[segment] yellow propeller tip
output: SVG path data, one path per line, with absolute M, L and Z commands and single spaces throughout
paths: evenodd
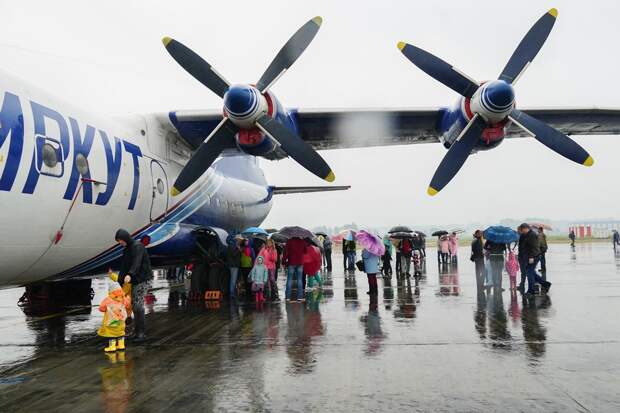
M 590 155 L 585 161 L 583 164 L 584 166 L 591 167 L 594 163 L 594 161 L 592 157 Z
M 405 48 L 406 44 L 405 42 L 400 41 L 397 45 L 398 49 L 402 51 Z
M 164 46 L 168 46 L 168 45 L 172 40 L 173 39 L 167 36 L 166 36 L 162 38 L 162 44 L 163 42 Z
M 172 196 L 176 196 L 181 193 L 180 192 L 176 187 L 172 187 L 172 190 L 171 188 L 170 192 Z
M 312 19 L 312 20 L 317 26 L 321 26 L 322 22 L 323 22 L 323 18 L 321 16 L 317 16 Z
M 438 191 L 432 187 L 429 186 L 427 190 L 428 195 L 433 196 L 434 196 L 440 191 Z
M 557 18 L 558 12 L 559 11 L 555 8 L 551 8 L 553 9 L 550 9 L 548 13 L 554 17 L 555 18 Z
M 335 178 L 335 174 L 331 171 L 330 172 L 325 179 L 328 182 L 334 182 Z

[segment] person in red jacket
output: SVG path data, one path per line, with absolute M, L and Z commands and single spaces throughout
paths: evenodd
M 269 273 L 269 276 L 266 288 L 267 295 L 271 300 L 275 301 L 279 301 L 277 286 L 275 276 L 276 267 L 278 258 L 278 254 L 275 245 L 274 241 L 271 239 L 267 239 L 266 243 L 259 252 L 258 256 L 263 258 L 264 264 L 267 269 Z
M 283 258 L 283 265 L 287 267 L 287 281 L 285 294 L 287 302 L 291 300 L 293 279 L 295 278 L 297 282 L 297 300 L 303 301 L 304 290 L 303 277 L 303 270 L 304 256 L 306 249 L 306 241 L 300 238 L 290 238 L 287 242 L 284 249 Z
M 304 266 L 303 264 L 304 273 L 307 278 L 307 284 L 308 288 L 313 288 L 315 282 L 319 284 L 320 287 L 322 287 L 322 281 L 320 275 L 320 270 L 322 262 L 321 254 L 320 249 L 309 241 L 307 241 L 306 248 L 306 252 L 304 256 Z

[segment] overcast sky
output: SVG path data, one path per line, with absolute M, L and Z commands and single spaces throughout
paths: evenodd
M 524 34 L 548 8 L 558 7 L 558 20 L 542 51 L 515 88 L 518 107 L 620 107 L 620 87 L 617 82 L 620 4 L 616 1 L 477 1 L 447 0 L 441 1 L 226 1 L 63 1 L 1 0 L 1 66 L 84 108 L 103 113 L 150 112 L 178 109 L 220 109 L 222 101 L 183 71 L 169 56 L 159 40 L 166 34 L 192 47 L 231 82 L 255 82 L 284 42 L 308 19 L 320 14 L 325 20 L 314 42 L 272 90 L 286 106 L 309 108 L 408 107 L 435 107 L 453 104 L 456 95 L 409 63 L 395 47 L 399 40 L 409 41 L 440 56 L 474 78 L 482 80 L 496 78 Z M 506 217 L 541 216 L 558 219 L 617 217 L 620 142 L 618 137 L 576 138 L 594 157 L 596 164 L 589 169 L 565 160 L 531 139 L 506 141 L 496 150 L 472 156 L 456 178 L 436 198 L 425 195 L 428 183 L 446 150 L 435 144 L 322 152 L 337 175 L 337 184 L 353 184 L 353 190 L 341 193 L 289 195 L 278 198 L 266 225 L 280 226 L 291 223 L 309 226 L 341 224 L 354 221 L 361 225 L 378 226 L 412 222 L 423 223 L 490 221 Z M 319 185 L 323 182 L 289 160 L 263 163 L 269 180 L 275 185 Z

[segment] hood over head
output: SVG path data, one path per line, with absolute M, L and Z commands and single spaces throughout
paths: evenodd
M 133 240 L 131 236 L 127 230 L 121 228 L 116 232 L 115 236 L 115 240 L 122 240 L 126 242 L 128 244 L 132 242 Z

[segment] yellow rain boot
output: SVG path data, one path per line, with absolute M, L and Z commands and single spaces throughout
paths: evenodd
M 115 352 L 117 349 L 117 344 L 116 346 L 117 340 L 115 339 L 110 339 L 109 342 L 109 346 L 103 349 L 107 353 Z
M 119 338 L 117 342 L 117 347 L 116 345 L 117 350 L 125 350 L 125 338 L 123 337 L 121 338 Z

